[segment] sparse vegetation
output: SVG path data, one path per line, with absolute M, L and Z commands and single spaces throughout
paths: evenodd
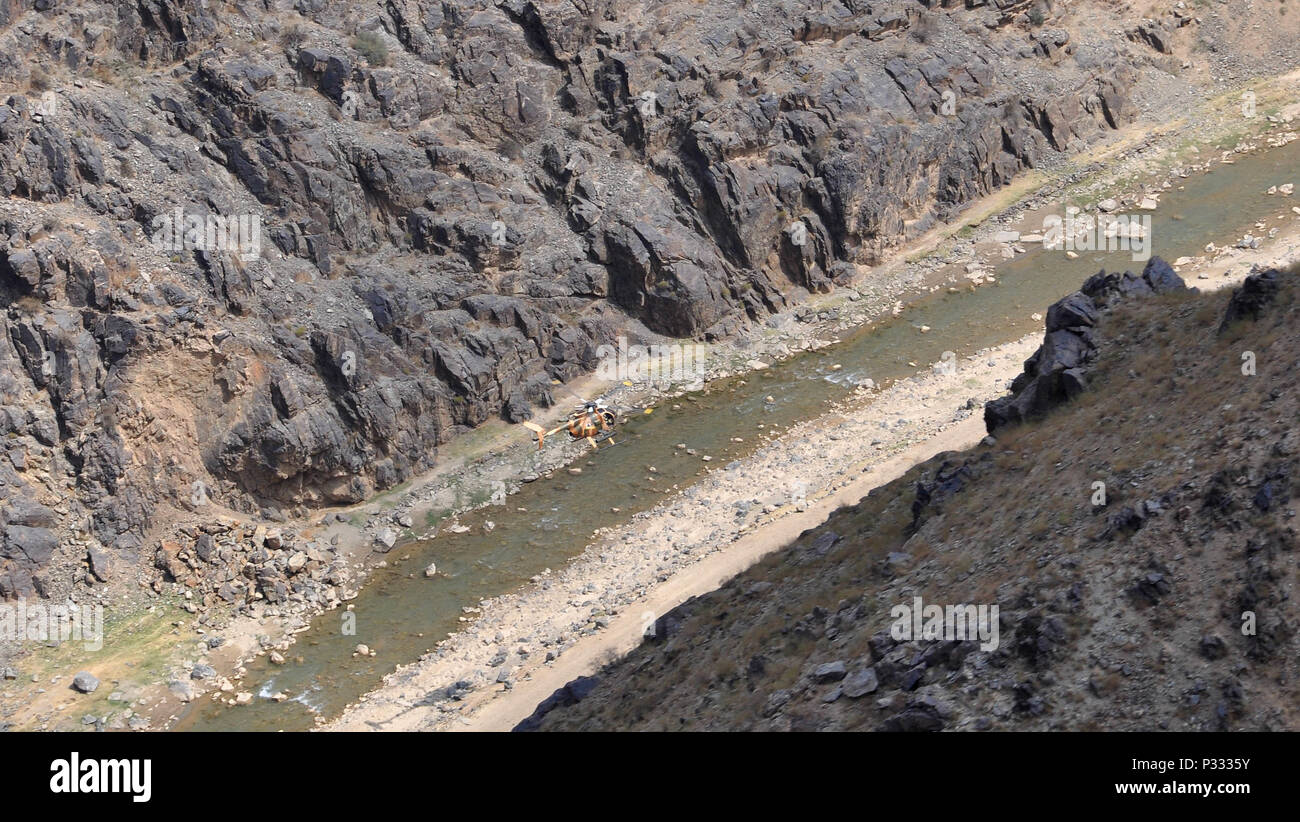
M 299 24 L 295 23 L 288 26 L 281 32 L 280 41 L 281 45 L 289 52 L 294 53 L 305 45 L 308 35 L 306 29 Z
M 351 42 L 352 47 L 360 53 L 370 65 L 375 67 L 386 66 L 389 60 L 388 48 L 382 36 L 375 31 L 361 31 L 354 36 Z
M 49 78 L 43 69 L 34 66 L 31 70 L 28 83 L 28 87 L 31 92 L 39 94 L 49 90 L 51 86 Z

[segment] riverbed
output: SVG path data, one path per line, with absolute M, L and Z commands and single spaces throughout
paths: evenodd
M 868 379 L 883 387 L 928 369 L 951 351 L 960 359 L 1040 331 L 1046 307 L 1099 270 L 1140 270 L 1143 263 L 1128 252 L 1081 251 L 1075 260 L 1064 253 L 1027 245 L 1025 252 L 994 267 L 995 283 L 965 288 L 907 295 L 903 313 L 856 330 L 836 344 L 771 363 L 767 368 L 706 385 L 705 389 L 663 402 L 652 413 L 632 416 L 617 430 L 616 443 L 546 478 L 528 483 L 504 501 L 460 517 L 461 534 L 445 529 L 433 539 L 401 545 L 387 556 L 388 567 L 376 568 L 348 611 L 330 611 L 315 618 L 278 666 L 263 657 L 251 662 L 241 687 L 257 695 L 251 705 L 232 707 L 208 701 L 195 704 L 175 727 L 190 730 L 301 730 L 336 716 L 399 666 L 416 660 L 472 618 L 480 600 L 513 591 L 582 554 L 598 531 L 615 528 L 710 476 L 711 470 L 744 460 L 785 429 L 848 403 L 871 404 L 877 392 L 857 390 Z M 1280 148 L 1241 157 L 1233 165 L 1218 165 L 1166 192 L 1151 217 L 1152 253 L 1169 260 L 1200 255 L 1207 242 L 1229 245 L 1244 234 L 1292 223 L 1294 198 L 1264 195 L 1268 187 L 1291 181 L 1300 164 L 1300 141 Z M 522 438 L 517 450 L 522 464 L 535 457 L 530 442 Z M 357 644 L 366 644 L 374 656 L 356 656 Z M 429 580 L 422 571 L 434 562 L 439 572 Z M 355 632 L 346 632 L 348 619 L 355 619 Z M 770 476 L 754 482 L 780 483 Z

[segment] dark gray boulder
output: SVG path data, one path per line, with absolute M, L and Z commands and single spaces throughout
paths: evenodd
M 1065 297 L 1049 307 L 1045 320 L 1046 332 L 1043 343 L 1025 363 L 1024 370 L 1013 382 L 1010 395 L 986 403 L 984 417 L 987 431 L 991 434 L 1001 427 L 1043 415 L 1055 407 L 1088 389 L 1087 375 L 1098 354 L 1094 332 L 1104 310 L 1123 300 L 1189 290 L 1184 282 L 1162 258 L 1152 256 L 1139 276 L 1129 272 L 1109 274 L 1103 271 L 1089 278 L 1079 291 Z
M 1275 301 L 1280 290 L 1280 281 L 1281 273 L 1276 269 L 1270 269 L 1250 274 L 1233 293 L 1218 330 L 1221 334 L 1234 323 L 1245 320 L 1258 320 L 1263 314 L 1267 306 Z
M 579 677 L 558 689 L 539 704 L 533 713 L 515 726 L 511 731 L 518 732 L 538 731 L 545 716 L 555 709 L 575 705 L 590 694 L 598 685 L 600 681 L 598 677 Z

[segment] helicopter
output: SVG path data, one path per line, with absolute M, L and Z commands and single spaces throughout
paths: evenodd
M 539 452 L 544 446 L 545 437 L 567 430 L 570 436 L 575 440 L 586 439 L 594 451 L 598 449 L 596 437 L 604 432 L 612 432 L 616 419 L 615 413 L 600 400 L 579 402 L 576 410 L 570 413 L 561 424 L 550 430 L 530 421 L 523 421 L 522 425 L 535 433 L 537 438 Z M 607 439 L 611 446 L 615 444 L 612 434 Z

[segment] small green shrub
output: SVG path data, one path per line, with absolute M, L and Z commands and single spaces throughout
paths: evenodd
M 362 54 L 371 66 L 382 66 L 387 65 L 389 56 L 387 47 L 382 38 L 378 33 L 371 31 L 363 31 L 354 36 L 352 40 L 352 47 Z

